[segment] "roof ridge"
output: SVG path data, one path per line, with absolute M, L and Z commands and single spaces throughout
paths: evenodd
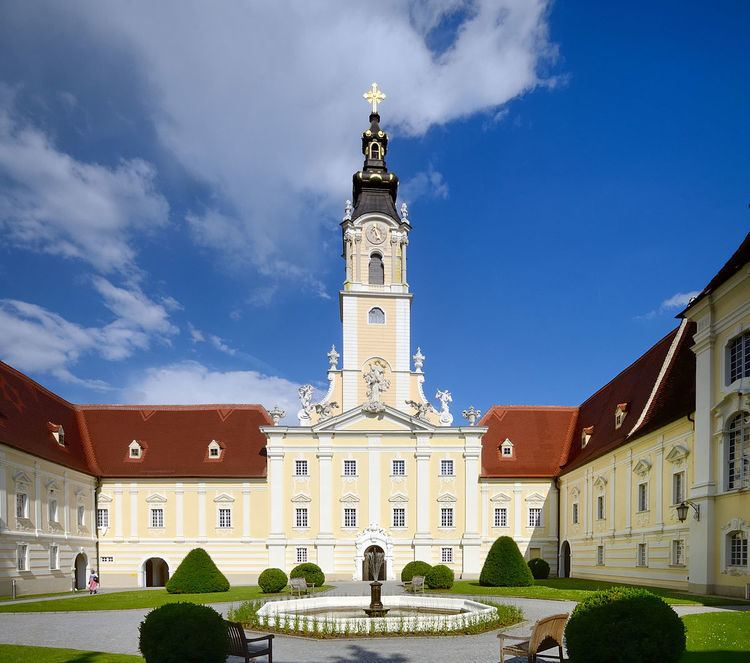
M 102 472 L 97 460 L 92 442 L 91 441 L 84 413 L 79 407 L 75 407 L 74 409 L 79 428 L 84 454 L 90 469 L 94 472 L 95 476 L 102 477 Z
M 181 410 L 210 410 L 231 409 L 254 410 L 260 410 L 265 412 L 265 406 L 257 403 L 255 404 L 245 403 L 241 404 L 221 403 L 212 403 L 206 404 L 202 403 L 200 404 L 165 404 L 161 405 L 143 404 L 79 404 L 74 406 L 83 410 L 130 410 L 134 411 L 151 410 L 158 411 Z
M 563 446 L 559 464 L 559 469 L 562 469 L 569 459 L 570 451 L 572 447 L 574 431 L 575 431 L 578 423 L 578 419 L 580 415 L 580 408 L 576 408 L 575 414 L 571 419 L 566 436 L 566 440 Z
M 578 410 L 578 406 L 543 405 L 506 405 L 497 404 L 490 406 L 488 413 L 494 410 L 501 409 L 509 410 L 513 409 L 520 410 L 528 409 L 545 410 L 552 410 L 569 411 Z

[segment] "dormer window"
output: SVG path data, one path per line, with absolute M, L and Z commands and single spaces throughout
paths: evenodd
M 142 457 L 142 453 L 143 449 L 141 445 L 137 440 L 133 440 L 129 446 L 129 451 L 128 455 L 130 459 L 139 459 Z
M 208 446 L 208 455 L 209 459 L 219 459 L 221 456 L 222 448 L 216 440 L 212 440 Z
M 621 403 L 617 405 L 615 412 L 615 429 L 619 429 L 622 425 L 627 414 L 629 407 L 629 403 Z
M 501 444 L 500 448 L 501 452 L 501 456 L 504 458 L 513 458 L 513 444 L 507 437 L 506 440 Z
M 64 429 L 62 425 L 48 422 L 48 428 L 57 444 L 61 446 L 65 446 Z
M 585 448 L 590 440 L 590 439 L 593 434 L 594 430 L 593 425 L 588 427 L 584 427 L 582 431 L 581 446 L 583 448 Z

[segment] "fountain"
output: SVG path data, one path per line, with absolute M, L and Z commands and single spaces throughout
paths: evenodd
M 373 580 L 370 584 L 371 590 L 371 598 L 369 608 L 364 608 L 365 613 L 370 617 L 385 617 L 389 610 L 388 608 L 384 608 L 381 598 L 382 583 L 378 580 L 384 560 L 384 552 L 379 552 L 371 551 L 364 554 Z

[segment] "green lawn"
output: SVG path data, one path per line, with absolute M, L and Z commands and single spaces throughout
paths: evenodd
M 750 612 L 724 612 L 690 615 L 682 618 L 687 627 L 687 650 L 682 659 L 682 663 L 737 663 L 750 661 Z
M 21 661 L 34 661 L 34 663 L 144 663 L 144 659 L 139 656 L 106 653 L 67 649 L 0 644 L 0 663 L 17 663 Z
M 455 594 L 520 597 L 531 598 L 580 601 L 593 591 L 616 586 L 638 586 L 573 578 L 552 578 L 547 580 L 536 580 L 532 587 L 482 587 L 477 580 L 460 580 L 455 582 L 451 590 L 426 590 L 434 593 L 447 592 Z M 674 605 L 694 605 L 717 606 L 749 604 L 748 602 L 738 599 L 690 594 L 666 588 L 642 586 L 646 589 L 664 598 L 667 603 Z
M 45 612 L 113 610 L 153 608 L 169 602 L 186 601 L 200 604 L 234 602 L 280 595 L 263 594 L 258 586 L 236 586 L 226 592 L 195 594 L 169 594 L 166 589 L 146 590 L 133 590 L 103 594 L 79 596 L 74 598 L 66 598 L 9 605 L 0 605 L 0 612 Z M 323 591 L 331 587 L 325 586 L 314 591 Z
M 56 596 L 70 596 L 75 594 L 71 591 L 66 591 L 64 592 L 46 593 L 26 595 L 20 595 L 13 599 L 10 596 L 6 597 L 0 597 L 0 603 L 5 601 L 16 600 L 27 600 Z

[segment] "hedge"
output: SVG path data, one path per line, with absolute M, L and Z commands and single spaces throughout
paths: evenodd
M 528 586 L 533 585 L 533 576 L 518 547 L 514 540 L 508 536 L 501 536 L 493 544 L 484 563 L 480 576 L 480 585 L 497 587 L 506 586 Z
M 428 587 L 432 589 L 449 589 L 453 586 L 454 580 L 454 571 L 447 566 L 440 564 L 431 568 L 427 573 L 425 577 L 425 582 Z
M 567 650 L 571 661 L 598 663 L 613 661 L 620 663 L 677 663 L 686 649 L 686 637 L 684 624 L 673 609 L 659 597 L 644 589 L 636 588 L 616 587 L 593 593 L 581 601 L 573 611 L 565 630 Z
M 185 602 L 175 602 L 166 604 L 149 612 L 139 628 L 139 648 L 147 663 L 224 663 L 228 655 L 229 645 L 225 623 L 221 615 L 211 607 Z
M 420 561 L 413 561 L 406 564 L 406 566 L 401 570 L 401 582 L 410 582 L 414 576 L 426 576 L 432 567 L 431 565 L 426 562 Z
M 550 566 L 543 558 L 535 558 L 528 561 L 528 566 L 532 574 L 534 579 L 548 579 L 550 571 Z
M 282 570 L 277 568 L 268 568 L 261 573 L 258 579 L 258 584 L 264 593 L 276 593 L 280 592 L 286 587 L 288 580 L 286 573 Z
M 314 584 L 316 588 L 325 585 L 325 575 L 320 567 L 313 563 L 302 563 L 295 567 L 290 574 L 290 578 L 297 578 L 304 577 L 308 585 Z
M 175 572 L 166 584 L 166 588 L 169 593 L 176 593 L 180 594 L 195 593 L 227 592 L 230 588 L 230 583 L 218 568 L 205 550 L 201 548 L 197 548 L 190 551 L 180 564 Z

